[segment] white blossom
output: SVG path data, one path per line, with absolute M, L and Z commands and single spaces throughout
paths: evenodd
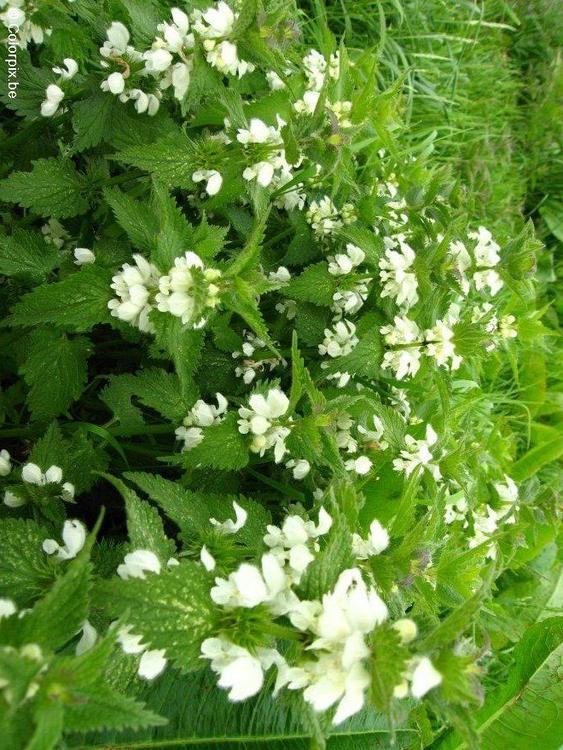
M 200 399 L 194 405 L 183 420 L 183 424 L 175 430 L 176 439 L 184 441 L 183 451 L 189 451 L 198 445 L 204 438 L 203 428 L 219 423 L 223 420 L 228 408 L 228 403 L 225 397 L 221 393 L 216 393 L 217 405 L 209 404 Z
M 418 661 L 412 673 L 411 680 L 411 692 L 414 698 L 422 698 L 428 692 L 435 687 L 441 684 L 442 680 L 442 675 L 437 671 L 428 657 L 421 657 Z
M 121 22 L 112 22 L 106 33 L 106 40 L 99 53 L 105 58 L 112 57 L 119 57 L 124 55 L 128 50 L 128 45 L 130 37 L 128 29 Z
M 73 253 L 75 260 L 75 265 L 85 265 L 95 263 L 96 257 L 93 251 L 87 248 L 78 248 L 78 247 L 74 249 Z
M 157 574 L 161 573 L 161 564 L 155 553 L 149 550 L 138 549 L 125 555 L 123 563 L 118 566 L 117 570 L 117 574 L 125 580 L 132 578 L 138 578 L 145 579 L 145 573 L 149 572 Z
M 154 306 L 154 297 L 159 281 L 159 270 L 139 254 L 134 254 L 133 258 L 135 265 L 125 263 L 120 272 L 113 276 L 111 287 L 116 293 L 117 297 L 111 300 L 108 304 L 112 316 L 129 323 L 144 332 L 153 332 L 154 328 L 150 320 L 149 315 Z
M 352 536 L 352 548 L 355 556 L 359 559 L 365 559 L 379 554 L 389 546 L 389 535 L 387 531 L 376 518 L 371 523 L 367 539 L 362 538 L 359 534 L 355 533 Z
M 202 170 L 196 170 L 192 175 L 192 180 L 197 183 L 202 181 L 206 181 L 206 192 L 211 196 L 216 195 L 220 190 L 222 185 L 223 179 L 220 173 L 216 170 L 200 169 Z
M 309 461 L 305 459 L 291 459 L 285 464 L 287 468 L 292 470 L 293 478 L 297 480 L 301 480 L 305 478 L 309 473 L 311 468 Z
M 392 297 L 398 306 L 408 309 L 418 302 L 418 284 L 416 274 L 411 270 L 416 257 L 414 251 L 405 241 L 403 235 L 399 235 L 395 238 L 384 237 L 386 248 L 384 257 L 379 260 L 380 276 L 383 286 L 380 297 Z
M 53 72 L 61 77 L 62 80 L 71 80 L 75 76 L 78 71 L 78 63 L 72 58 L 63 58 L 63 66 L 56 66 L 52 68 Z
M 86 528 L 81 521 L 75 519 L 71 520 L 66 520 L 63 525 L 62 535 L 63 543 L 62 547 L 55 539 L 46 539 L 43 541 L 42 548 L 47 554 L 51 555 L 56 553 L 57 558 L 63 560 L 73 559 L 83 549 L 86 539 Z
M 138 675 L 146 680 L 151 680 L 158 676 L 166 667 L 167 661 L 165 657 L 165 650 L 161 649 L 151 649 L 142 642 L 142 636 L 131 633 L 131 629 L 128 625 L 120 629 L 117 638 L 117 640 L 125 654 L 141 655 L 138 668 Z
M 421 439 L 417 440 L 410 435 L 405 435 L 405 443 L 407 447 L 401 451 L 400 457 L 393 460 L 393 468 L 397 471 L 403 471 L 408 478 L 420 465 L 428 470 L 437 481 L 441 478 L 441 472 L 430 449 L 437 442 L 438 437 L 431 425 L 427 423 L 425 439 Z
M 264 677 L 264 671 L 270 668 L 274 662 L 278 661 L 279 655 L 271 649 L 258 648 L 252 655 L 247 649 L 232 643 L 224 638 L 208 638 L 201 644 L 201 657 L 211 661 L 211 669 L 219 676 L 218 685 L 229 691 L 228 696 L 231 701 L 236 702 L 244 700 L 258 693 L 263 685 Z
M 10 453 L 6 449 L 2 449 L 0 452 L 0 477 L 6 476 L 10 473 L 12 468 L 11 459 Z
M 341 229 L 344 223 L 340 213 L 330 198 L 326 195 L 318 201 L 312 201 L 306 214 L 306 219 L 311 225 L 316 234 L 320 236 L 326 236 L 332 234 Z
M 155 298 L 159 311 L 167 312 L 181 319 L 184 324 L 190 323 L 195 327 L 199 327 L 206 319 L 197 316 L 202 312 L 196 304 L 196 298 L 204 291 L 204 307 L 213 308 L 219 304 L 219 288 L 214 282 L 218 280 L 221 274 L 218 270 L 205 268 L 202 260 L 197 254 L 188 250 L 184 255 L 175 259 L 173 268 L 169 270 L 168 274 L 160 277 L 158 285 L 159 291 Z
M 217 531 L 223 534 L 235 534 L 245 525 L 248 515 L 246 510 L 239 505 L 236 501 L 233 501 L 233 507 L 235 514 L 235 520 L 229 519 L 223 522 L 219 522 L 214 518 L 210 518 L 210 523 L 216 527 Z
M 290 432 L 290 427 L 279 424 L 279 419 L 284 416 L 289 407 L 289 399 L 281 390 L 274 388 L 268 391 L 266 395 L 258 394 L 251 395 L 249 399 L 249 407 L 240 407 L 238 425 L 240 434 L 249 434 L 253 436 L 250 446 L 251 451 L 263 455 L 267 449 L 274 447 L 275 462 L 280 463 L 287 450 L 284 442 Z
M 335 358 L 347 355 L 355 348 L 359 341 L 356 335 L 356 327 L 353 322 L 345 319 L 335 323 L 333 329 L 325 329 L 323 342 L 318 347 L 319 354 Z
M 349 460 L 345 462 L 345 468 L 349 471 L 351 471 L 361 476 L 365 475 L 370 471 L 372 467 L 372 463 L 370 459 L 366 456 L 360 456 Z
M 359 266 L 365 259 L 365 253 L 362 249 L 351 243 L 347 243 L 346 248 L 346 253 L 341 253 L 334 256 L 329 256 L 329 261 L 328 270 L 331 275 L 338 276 L 349 274 L 353 270 Z
M 381 368 L 395 370 L 395 377 L 400 380 L 408 375 L 413 376 L 419 371 L 421 355 L 420 345 L 422 333 L 415 322 L 405 317 L 395 316 L 393 325 L 381 326 L 380 331 L 384 336 L 386 344 L 390 346 L 401 346 L 406 348 L 397 349 L 385 352 Z
M 42 116 L 47 117 L 53 116 L 58 110 L 59 106 L 65 95 L 64 91 L 56 84 L 51 84 L 47 86 L 45 93 L 45 98 L 41 105 L 40 110 Z
M 425 352 L 428 356 L 434 357 L 438 366 L 443 366 L 453 370 L 459 369 L 463 359 L 456 352 L 454 340 L 454 331 L 442 320 L 437 320 L 432 329 L 426 330 L 424 335 L 426 342 L 428 342 Z
M 13 600 L 8 598 L 0 598 L 0 620 L 9 617 L 17 612 L 17 608 Z
M 95 645 L 98 635 L 97 631 L 88 620 L 85 620 L 82 626 L 82 632 L 81 637 L 77 643 L 75 649 L 75 654 L 79 656 L 88 651 Z
M 213 571 L 216 566 L 216 561 L 207 549 L 204 544 L 200 552 L 200 560 L 205 569 L 209 572 Z

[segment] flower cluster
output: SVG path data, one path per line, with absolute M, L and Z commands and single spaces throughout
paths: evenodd
M 58 497 L 65 502 L 72 502 L 75 494 L 75 487 L 71 482 L 63 481 L 63 471 L 58 465 L 52 465 L 44 471 L 36 463 L 28 462 L 21 469 L 21 483 L 12 485 L 4 492 L 4 504 L 12 508 L 17 508 L 36 498 L 49 497 Z M 2 451 L 0 458 L 0 476 L 7 476 L 11 470 L 10 457 L 7 451 Z
M 183 441 L 183 451 L 188 451 L 200 444 L 203 439 L 205 428 L 222 421 L 227 411 L 228 403 L 226 398 L 222 394 L 216 393 L 217 405 L 209 404 L 202 400 L 198 400 L 190 410 L 188 414 L 183 421 L 183 425 L 177 428 L 175 432 L 177 439 Z
M 220 279 L 221 273 L 218 269 L 206 268 L 200 257 L 195 252 L 187 251 L 184 255 L 175 259 L 174 265 L 167 274 L 161 275 L 158 269 L 141 255 L 136 254 L 132 257 L 136 265 L 124 264 L 120 272 L 113 277 L 111 286 L 118 296 L 107 303 L 112 315 L 144 332 L 154 332 L 154 327 L 150 319 L 150 312 L 154 309 L 170 314 L 181 319 L 182 323 L 189 324 L 196 328 L 205 324 L 204 311 L 216 307 L 219 303 L 219 288 L 216 283 Z
M 291 418 L 282 419 L 288 410 L 289 406 L 289 400 L 283 391 L 277 388 L 271 388 L 265 395 L 258 393 L 251 395 L 247 407 L 241 407 L 238 412 L 240 417 L 238 427 L 240 433 L 246 435 L 253 435 L 249 450 L 262 456 L 272 447 L 274 450 L 274 459 L 276 463 L 280 463 L 287 451 L 285 441 L 291 430 Z

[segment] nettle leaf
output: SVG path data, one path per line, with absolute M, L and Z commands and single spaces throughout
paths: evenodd
M 25 208 L 29 208 L 39 215 L 60 218 L 71 217 L 84 213 L 88 208 L 88 201 L 83 193 L 85 186 L 82 176 L 77 173 L 72 162 L 54 158 L 34 160 L 32 172 L 14 172 L 6 179 L 0 183 L 0 200 L 16 203 Z
M 106 92 L 96 91 L 90 96 L 75 103 L 73 107 L 72 125 L 76 134 L 73 145 L 75 151 L 80 152 L 96 146 L 106 138 L 111 132 L 113 116 L 116 110 L 122 104 L 115 97 Z
M 145 687 L 139 696 L 151 709 L 164 715 L 169 719 L 168 726 L 140 734 L 126 732 L 118 736 L 112 733 L 100 738 L 79 737 L 73 745 L 85 750 L 134 743 L 144 750 L 159 745 L 165 747 L 179 745 L 185 749 L 203 747 L 207 750 L 232 750 L 236 748 L 268 750 L 277 746 L 286 750 L 303 750 L 311 745 L 314 728 L 297 696 L 284 690 L 276 699 L 266 689 L 254 697 L 239 703 L 230 702 L 225 691 L 216 689 L 217 678 L 209 669 L 183 676 L 169 668 L 157 682 Z M 384 716 L 379 712 L 365 710 L 332 730 L 326 744 L 327 750 L 388 750 L 389 746 L 397 750 L 406 750 L 417 737 L 416 730 L 397 727 L 393 733 Z
M 389 713 L 392 700 L 394 687 L 401 683 L 403 679 L 403 674 L 406 670 L 406 663 L 409 656 L 408 650 L 403 646 L 398 632 L 391 626 L 385 623 L 376 628 L 370 636 L 370 665 L 371 683 L 369 691 L 370 699 L 373 704 L 378 710 Z
M 103 683 L 99 683 L 73 689 L 70 701 L 65 706 L 64 723 L 66 731 L 74 732 L 95 731 L 112 729 L 119 730 L 126 728 L 137 730 L 153 726 L 161 726 L 166 724 L 167 720 L 154 712 L 146 709 L 144 704 L 115 690 Z
M 279 354 L 272 341 L 267 327 L 264 321 L 259 308 L 259 300 L 254 289 L 251 285 L 241 278 L 238 277 L 232 280 L 232 285 L 228 293 L 224 295 L 223 299 L 225 306 L 238 315 L 247 323 L 258 337 L 262 339 L 273 352 L 279 357 Z
M 104 198 L 112 209 L 117 221 L 125 231 L 136 248 L 151 253 L 155 247 L 159 224 L 157 217 L 152 211 L 147 203 L 136 200 L 116 188 L 104 189 Z
M 145 580 L 135 579 L 124 581 L 113 579 L 104 588 L 108 606 L 115 616 L 127 612 L 127 623 L 131 625 L 133 631 L 143 635 L 143 640 L 153 648 L 166 650 L 166 654 L 182 671 L 192 671 L 200 667 L 199 655 L 201 642 L 213 632 L 214 606 L 209 595 L 210 585 L 209 575 L 201 565 L 184 560 L 178 565 L 157 575 L 149 575 Z
M 563 617 L 553 617 L 530 627 L 513 651 L 513 665 L 500 687 L 489 695 L 482 709 L 475 714 L 476 730 L 482 750 L 496 750 L 502 747 L 509 747 L 515 750 L 529 750 L 532 740 L 533 746 L 547 750 L 558 750 L 563 742 L 563 726 L 560 719 L 560 708 L 563 697 L 563 684 L 560 678 L 561 661 L 563 654 Z M 455 734 L 451 734 L 436 746 L 441 750 L 460 750 L 464 747 L 463 740 Z
M 101 400 L 110 408 L 122 427 L 136 429 L 144 423 L 142 411 L 131 400 L 138 399 L 141 404 L 155 410 L 173 423 L 180 424 L 197 396 L 195 389 L 189 401 L 183 398 L 180 391 L 180 383 L 177 374 L 167 372 L 160 368 L 152 368 L 138 372 L 134 375 L 119 375 L 110 377 L 109 382 L 100 395 Z
M 163 183 L 170 187 L 193 188 L 194 184 L 191 177 L 197 167 L 194 158 L 194 143 L 183 133 L 177 131 L 167 137 L 141 147 L 131 147 L 119 153 L 115 158 L 124 163 L 137 167 L 155 175 Z
M 8 276 L 28 276 L 35 281 L 41 280 L 59 264 L 59 254 L 54 245 L 47 244 L 40 233 L 20 229 L 16 229 L 12 236 L 0 236 L 0 274 Z
M 13 326 L 30 326 L 48 323 L 64 330 L 81 332 L 90 330 L 94 325 L 111 321 L 107 305 L 112 296 L 111 283 L 111 271 L 97 266 L 85 266 L 79 271 L 70 275 L 58 282 L 38 287 L 21 298 L 12 309 L 12 313 L 6 321 Z
M 194 390 L 193 374 L 199 365 L 204 338 L 204 331 L 196 330 L 182 324 L 179 318 L 166 314 L 153 311 L 151 319 L 155 326 L 155 337 L 157 345 L 162 348 L 173 362 L 180 382 L 180 394 L 188 403 L 193 396 Z
M 128 534 L 131 549 L 145 549 L 154 552 L 160 560 L 162 565 L 166 565 L 167 561 L 175 552 L 174 542 L 166 536 L 161 518 L 157 510 L 145 501 L 140 499 L 134 491 L 118 479 L 110 476 L 105 476 L 121 494 L 125 501 Z
M 5 518 L 0 521 L 0 596 L 13 598 L 21 608 L 29 606 L 36 598 L 42 594 L 52 581 L 52 572 L 48 564 L 47 558 L 42 548 L 42 543 L 49 535 L 46 529 L 32 520 Z
M 352 537 L 350 529 L 344 514 L 336 508 L 330 510 L 333 517 L 333 524 L 328 535 L 324 537 L 325 545 L 308 567 L 300 584 L 306 599 L 322 599 L 322 596 L 333 589 L 342 570 L 352 567 L 354 563 L 354 556 L 352 552 Z
M 71 404 L 79 398 L 87 382 L 87 361 L 91 346 L 89 341 L 83 337 L 68 338 L 65 334 L 51 328 L 39 328 L 29 336 L 28 355 L 20 369 L 29 388 L 26 402 L 32 413 L 33 419 L 42 420 L 50 420 L 66 411 Z
M 243 435 L 239 432 L 236 413 L 230 412 L 222 422 L 204 428 L 202 442 L 189 451 L 180 454 L 174 461 L 190 467 L 205 467 L 232 471 L 240 469 L 247 465 L 249 460 L 249 454 L 246 442 Z
M 152 201 L 159 223 L 160 229 L 156 238 L 156 249 L 152 251 L 151 259 L 157 266 L 166 269 L 173 266 L 175 258 L 183 254 L 186 250 L 194 248 L 194 230 L 179 208 L 174 198 L 170 196 L 166 188 L 155 180 L 153 184 L 153 196 Z
M 339 283 L 338 278 L 328 272 L 328 266 L 326 262 L 320 262 L 305 269 L 300 276 L 293 278 L 284 290 L 284 294 L 289 298 L 305 302 L 309 302 L 315 305 L 330 307 L 333 302 L 333 297 Z
M 58 650 L 79 632 L 88 613 L 88 600 L 90 585 L 91 565 L 89 561 L 89 546 L 87 545 L 75 559 L 70 561 L 64 575 L 57 580 L 48 592 L 20 621 L 18 632 L 18 640 L 20 644 L 35 643 L 48 650 Z

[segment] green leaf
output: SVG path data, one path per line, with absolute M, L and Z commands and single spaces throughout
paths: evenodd
M 563 684 L 560 678 L 561 663 L 563 655 L 563 617 L 554 617 L 530 627 L 514 650 L 512 667 L 500 687 L 488 696 L 484 706 L 475 716 L 481 750 L 498 750 L 505 747 L 514 750 L 529 750 L 533 747 L 543 750 L 558 750 L 563 742 L 563 727 L 560 716 L 560 707 L 563 700 Z M 451 734 L 437 745 L 437 750 L 462 750 L 465 746 L 456 734 Z
M 63 729 L 63 707 L 59 704 L 51 703 L 39 707 L 34 716 L 35 730 L 31 738 L 27 744 L 24 750 L 53 750 L 61 737 Z
M 132 198 L 116 188 L 104 189 L 104 198 L 112 209 L 117 221 L 125 231 L 136 248 L 151 253 L 155 248 L 158 229 L 158 219 L 147 204 Z
M 143 704 L 130 697 L 120 693 L 103 683 L 99 683 L 88 686 L 80 687 L 72 691 L 70 701 L 65 704 L 64 722 L 66 731 L 88 731 L 110 729 L 120 730 L 126 728 L 137 730 L 152 726 L 161 726 L 167 723 L 166 719 L 151 711 L 146 709 Z
M 210 586 L 209 576 L 201 565 L 183 560 L 179 565 L 155 575 L 148 575 L 145 580 L 135 579 L 124 581 L 114 579 L 104 587 L 107 603 L 112 612 L 117 615 L 127 612 L 127 623 L 131 625 L 132 631 L 143 635 L 143 641 L 150 644 L 152 648 L 165 649 L 167 658 L 171 659 L 177 666 L 185 671 L 192 671 L 201 665 L 199 658 L 201 642 L 213 631 L 214 606 L 209 594 Z
M 236 413 L 230 412 L 222 422 L 203 428 L 203 441 L 189 451 L 182 453 L 179 459 L 184 464 L 191 467 L 199 466 L 231 471 L 240 469 L 247 465 L 249 458 L 248 449 L 243 435 L 239 432 Z
M 401 643 L 399 633 L 391 626 L 386 623 L 377 627 L 371 635 L 370 652 L 370 671 L 371 675 L 370 698 L 375 707 L 388 715 L 393 696 L 394 687 L 402 682 L 407 660 L 409 655 L 408 651 Z
M 233 279 L 232 286 L 228 294 L 225 294 L 223 299 L 225 306 L 238 315 L 248 324 L 257 336 L 263 340 L 276 356 L 280 356 L 272 341 L 267 327 L 262 317 L 259 307 L 259 300 L 252 286 L 238 276 L 237 278 Z
M 97 91 L 90 96 L 75 103 L 73 107 L 72 125 L 76 134 L 73 145 L 75 151 L 80 152 L 96 146 L 111 134 L 113 114 L 120 105 L 116 98 L 107 92 Z
M 152 252 L 151 259 L 157 266 L 167 270 L 174 265 L 175 258 L 184 254 L 186 250 L 194 247 L 194 229 L 186 219 L 173 197 L 170 196 L 167 189 L 155 180 L 153 184 L 153 203 L 156 215 L 159 221 L 160 230 L 156 239 L 156 249 Z M 154 237 L 151 242 L 154 244 Z
M 49 568 L 47 557 L 42 549 L 42 543 L 49 535 L 47 530 L 32 520 L 5 518 L 0 523 L 0 597 L 13 597 L 20 607 L 29 606 L 48 586 L 52 579 L 52 573 Z
M 194 145 L 184 133 L 176 132 L 167 137 L 142 147 L 131 147 L 119 153 L 115 158 L 122 162 L 147 171 L 152 174 L 169 187 L 193 188 L 194 186 L 191 176 L 197 167 L 194 161 Z
M 203 331 L 193 329 L 183 325 L 180 319 L 168 314 L 153 312 L 151 319 L 155 326 L 155 336 L 157 345 L 162 348 L 173 362 L 180 382 L 180 396 L 189 402 L 194 390 L 193 375 L 200 361 L 201 353 L 204 337 Z
M 284 290 L 284 294 L 291 299 L 307 302 L 317 305 L 330 307 L 333 303 L 333 297 L 338 285 L 338 279 L 329 273 L 327 263 L 325 262 L 320 262 L 305 269 L 301 275 L 296 278 L 292 279 L 288 285 Z
M 333 519 L 333 524 L 326 538 L 325 545 L 308 567 L 300 584 L 300 588 L 305 592 L 306 599 L 321 599 L 323 595 L 331 591 L 334 587 L 342 570 L 352 567 L 354 562 L 354 557 L 352 551 L 352 536 L 346 519 L 340 510 L 330 508 Z
M 38 287 L 21 298 L 12 309 L 12 313 L 6 321 L 13 326 L 30 326 L 48 323 L 65 330 L 81 332 L 90 330 L 94 325 L 111 321 L 107 305 L 112 296 L 110 271 L 97 266 L 85 267 L 58 282 Z
M 124 750 L 132 744 L 139 750 L 150 750 L 154 748 L 204 748 L 210 750 L 304 750 L 313 746 L 311 741 L 313 733 L 311 722 L 298 698 L 285 690 L 275 699 L 265 690 L 255 697 L 235 705 L 227 699 L 226 691 L 216 688 L 217 677 L 207 670 L 185 676 L 178 675 L 174 670 L 168 670 L 156 683 L 146 687 L 139 697 L 146 701 L 151 709 L 166 716 L 169 720 L 167 727 L 140 734 L 126 732 L 119 736 L 109 732 L 102 737 L 73 737 L 70 746 L 86 750 L 109 748 Z M 333 729 L 327 743 L 327 750 L 399 750 L 405 750 L 416 738 L 416 731 L 397 728 L 392 744 L 392 733 L 386 720 L 380 713 L 366 710 L 340 726 Z
M 128 533 L 131 550 L 142 549 L 153 551 L 160 560 L 163 566 L 174 553 L 174 543 L 166 537 L 161 517 L 157 510 L 145 501 L 140 499 L 134 491 L 117 478 L 106 475 L 107 479 L 115 486 L 125 500 Z
M 518 460 L 512 467 L 511 472 L 512 478 L 517 481 L 521 481 L 527 479 L 535 474 L 545 465 L 557 461 L 563 454 L 563 436 L 542 444 L 532 449 Z
M 46 243 L 42 235 L 31 231 L 16 229 L 12 236 L 0 236 L 0 274 L 8 276 L 28 276 L 35 281 L 41 280 L 58 265 L 59 257 L 57 250 L 53 245 Z
M 39 215 L 60 218 L 71 217 L 85 212 L 88 208 L 88 202 L 82 192 L 84 187 L 83 179 L 76 171 L 72 162 L 51 158 L 34 161 L 32 172 L 14 172 L 0 184 L 0 200 L 16 203 L 25 208 L 29 208 Z
M 26 402 L 35 420 L 50 420 L 66 411 L 71 404 L 80 397 L 87 380 L 87 360 L 91 346 L 89 341 L 83 337 L 68 338 L 65 334 L 51 328 L 39 328 L 30 335 L 28 346 L 28 355 L 20 369 L 29 388 Z

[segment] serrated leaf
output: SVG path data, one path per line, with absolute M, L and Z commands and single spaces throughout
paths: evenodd
M 194 391 L 193 374 L 197 368 L 200 361 L 204 337 L 203 331 L 193 329 L 183 325 L 180 319 L 171 315 L 154 312 L 151 318 L 155 326 L 155 336 L 157 344 L 165 351 L 174 364 L 176 372 L 180 382 L 180 393 L 183 399 L 189 401 Z
M 83 194 L 84 184 L 82 178 L 76 171 L 72 162 L 52 158 L 33 161 L 33 169 L 29 172 L 14 172 L 6 179 L 0 183 L 0 200 L 16 203 L 25 208 L 29 208 L 39 215 L 60 218 L 71 217 L 85 212 L 88 208 L 88 202 Z
M 112 296 L 110 272 L 100 267 L 90 266 L 68 276 L 61 281 L 41 286 L 23 296 L 12 309 L 12 313 L 7 320 L 11 326 L 30 326 L 48 323 L 64 330 L 80 332 L 87 331 L 98 323 L 109 322 L 110 318 L 107 305 Z
M 200 466 L 232 471 L 240 469 L 247 465 L 249 458 L 248 450 L 245 439 L 238 429 L 237 414 L 231 411 L 222 422 L 204 428 L 202 442 L 189 451 L 182 453 L 179 459 L 187 466 L 196 467 Z
M 113 115 L 115 111 L 122 104 L 108 92 L 97 91 L 90 96 L 75 103 L 73 107 L 72 125 L 76 135 L 74 140 L 73 147 L 76 152 L 80 152 L 98 145 L 111 132 Z
M 284 294 L 291 299 L 307 302 L 316 305 L 330 307 L 333 303 L 333 297 L 338 285 L 338 278 L 329 273 L 326 261 L 307 267 L 300 276 L 293 278 L 284 290 Z
M 89 341 L 83 337 L 68 338 L 65 334 L 52 329 L 40 328 L 30 336 L 28 354 L 20 369 L 29 388 L 26 401 L 34 420 L 50 420 L 66 411 L 71 404 L 80 397 L 87 380 L 87 360 L 91 346 Z
M 113 729 L 120 730 L 126 728 L 137 730 L 152 726 L 161 726 L 167 723 L 166 719 L 151 711 L 146 709 L 143 704 L 130 697 L 120 693 L 103 683 L 73 689 L 70 698 L 65 705 L 65 731 L 95 731 Z
M 46 243 L 42 235 L 31 231 L 16 229 L 12 236 L 0 236 L 0 274 L 8 276 L 28 276 L 34 280 L 41 280 L 59 264 L 59 256 L 55 247 Z
M 209 576 L 201 565 L 183 560 L 179 565 L 164 571 L 159 575 L 149 575 L 145 580 L 135 579 L 125 581 L 113 580 L 104 589 L 108 599 L 108 606 L 114 614 L 119 615 L 127 610 L 127 623 L 131 625 L 133 631 L 143 635 L 143 640 L 153 648 L 166 650 L 166 656 L 184 671 L 192 671 L 200 666 L 199 657 L 201 642 L 212 632 L 214 607 L 209 594 Z
M 156 141 L 141 148 L 133 147 L 126 149 L 118 154 L 116 158 L 125 163 L 147 171 L 152 174 L 169 187 L 193 188 L 194 184 L 191 177 L 197 167 L 194 160 L 194 145 L 182 132 L 176 132 L 168 137 Z
M 104 189 L 104 198 L 112 209 L 117 221 L 127 234 L 135 248 L 150 253 L 155 249 L 159 225 L 157 217 L 152 211 L 149 205 L 133 198 L 116 188 Z
M 369 693 L 371 701 L 377 709 L 388 714 L 393 697 L 394 687 L 402 682 L 407 660 L 409 656 L 408 650 L 402 644 L 398 632 L 388 624 L 384 624 L 377 627 L 373 632 L 370 638 L 370 656 L 369 661 L 371 677 L 371 682 Z
M 47 530 L 32 520 L 5 518 L 0 523 L 0 596 L 14 598 L 20 607 L 28 606 L 42 593 L 52 580 L 52 573 L 49 568 L 45 554 L 42 549 L 42 543 L 48 535 Z
M 238 315 L 248 324 L 257 336 L 263 340 L 276 356 L 280 356 L 271 338 L 267 327 L 260 312 L 257 295 L 251 285 L 239 277 L 233 279 L 232 286 L 228 294 L 225 294 L 223 299 L 225 306 Z

